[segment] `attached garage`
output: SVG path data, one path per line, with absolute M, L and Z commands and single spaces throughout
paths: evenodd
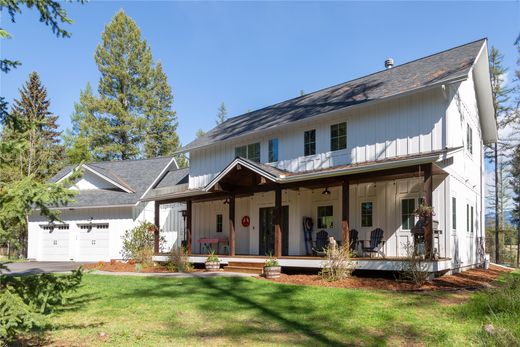
M 41 250 L 41 260 L 58 261 L 66 261 L 70 260 L 70 229 L 68 224 L 53 225 L 51 224 L 40 224 Z
M 97 261 L 110 259 L 109 236 L 109 223 L 98 223 L 94 224 L 79 224 L 78 241 L 78 255 L 76 260 L 81 261 Z

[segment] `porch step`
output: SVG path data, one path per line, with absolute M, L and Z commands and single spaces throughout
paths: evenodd
M 256 262 L 237 262 L 229 261 L 228 264 L 228 266 L 235 267 L 245 267 L 252 268 L 263 269 L 263 262 L 258 263 Z
M 263 273 L 263 268 L 243 266 L 231 266 L 229 265 L 224 267 L 224 271 L 227 272 L 237 272 L 242 273 L 257 274 L 259 275 Z

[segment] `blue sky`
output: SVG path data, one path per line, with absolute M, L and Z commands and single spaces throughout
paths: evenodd
M 68 39 L 58 39 L 38 19 L 34 11 L 25 11 L 12 25 L 2 13 L 2 26 L 11 32 L 13 40 L 1 40 L 1 57 L 20 59 L 24 65 L 7 75 L 1 74 L 1 95 L 10 100 L 18 95 L 18 89 L 31 71 L 38 71 L 48 90 L 52 111 L 59 116 L 59 123 L 63 129 L 70 125 L 70 115 L 82 89 L 89 81 L 96 89 L 99 76 L 93 56 L 104 27 L 121 8 L 138 23 L 152 50 L 154 59 L 162 62 L 174 92 L 174 105 L 179 121 L 179 134 L 183 145 L 194 139 L 197 128 L 208 130 L 214 126 L 218 106 L 224 101 L 231 117 L 251 109 L 255 109 L 299 95 L 300 89 L 309 92 L 383 69 L 384 60 L 391 56 L 398 64 L 484 37 L 503 52 L 512 77 L 518 55 L 513 44 L 520 31 L 520 2 L 512 2 L 298 2 L 167 2 L 93 1 L 83 5 L 73 3 L 65 5 L 74 24 L 66 27 L 74 34 Z

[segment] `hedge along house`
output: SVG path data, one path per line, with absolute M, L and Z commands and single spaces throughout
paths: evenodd
M 282 266 L 321 267 L 324 260 L 310 256 L 310 242 L 306 241 L 303 220 L 311 231 L 314 246 L 318 237 L 331 236 L 340 243 L 350 242 L 357 235 L 354 248 L 358 251 L 357 268 L 395 270 L 399 265 L 397 259 L 407 254 L 405 245 L 413 242 L 416 220 L 413 212 L 421 202 L 434 207 L 432 222 L 420 230 L 424 239 L 422 251 L 433 259 L 429 264 L 431 272 L 457 270 L 475 266 L 484 261 L 484 169 L 483 144 L 497 141 L 497 132 L 492 103 L 487 40 L 482 39 L 394 67 L 392 59 L 385 61 L 385 70 L 292 99 L 229 119 L 181 149 L 179 153 L 190 153 L 189 182 L 150 190 L 144 200 L 155 201 L 156 208 L 162 204 L 183 203 L 186 207 L 186 242 L 193 262 L 203 262 L 209 249 L 217 250 L 223 262 L 261 263 L 269 252 L 278 257 Z M 369 252 L 371 236 L 374 244 L 375 252 Z M 382 240 L 378 241 L 376 229 L 382 230 Z
M 178 169 L 175 161 L 171 156 L 153 159 L 90 163 L 82 165 L 83 174 L 70 189 L 79 190 L 74 202 L 60 208 L 62 222 L 50 222 L 36 210 L 30 217 L 28 231 L 28 257 L 36 260 L 57 261 L 107 261 L 111 259 L 121 259 L 122 239 L 124 232 L 145 221 L 154 223 L 155 207 L 153 203 L 139 201 L 143 196 L 154 187 L 158 187 L 160 181 L 174 184 L 186 178 L 187 170 Z M 183 226 L 174 223 L 172 217 L 163 218 L 161 226 L 167 241 L 163 250 L 167 250 L 177 242 L 178 233 Z M 77 166 L 67 166 L 55 175 L 50 181 L 59 182 L 72 173 Z M 175 209 L 169 208 L 166 212 L 175 213 Z

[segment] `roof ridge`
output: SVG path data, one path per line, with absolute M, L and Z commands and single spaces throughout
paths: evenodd
M 108 163 L 124 163 L 129 162 L 146 161 L 163 159 L 167 159 L 171 160 L 174 156 L 172 155 L 170 156 L 162 156 L 151 158 L 128 159 L 122 160 L 102 160 L 93 162 L 85 163 L 87 165 L 101 164 Z
M 369 74 L 365 75 L 346 81 L 335 84 L 334 85 L 315 90 L 306 94 L 284 100 L 275 103 L 252 111 L 234 116 L 229 118 L 218 126 L 210 130 L 216 129 L 225 124 L 229 121 L 255 112 L 275 106 L 282 103 L 303 98 L 309 95 L 330 89 L 332 89 L 348 83 L 351 83 L 357 80 L 369 77 L 377 74 L 386 72 L 387 71 L 394 70 L 409 64 L 425 59 L 438 55 L 473 44 L 480 41 L 487 41 L 487 37 L 485 37 L 480 39 L 476 40 L 450 48 L 434 53 L 405 62 L 405 63 L 393 66 L 391 69 L 384 69 L 373 72 Z

